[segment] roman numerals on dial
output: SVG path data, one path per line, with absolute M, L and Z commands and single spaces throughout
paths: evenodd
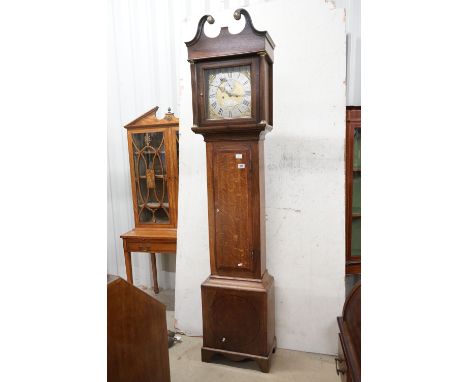
M 206 112 L 208 119 L 228 119 L 251 118 L 251 88 L 250 65 L 243 65 L 245 66 L 230 67 L 205 70 L 205 74 L 208 97 L 207 96 Z

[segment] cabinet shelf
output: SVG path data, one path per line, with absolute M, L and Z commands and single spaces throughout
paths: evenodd
M 352 212 L 352 218 L 361 218 L 361 212 Z
M 361 173 L 361 168 L 353 168 L 353 172 Z
M 166 179 L 167 177 L 167 175 L 154 175 L 155 178 L 160 179 Z M 142 179 L 146 179 L 147 177 L 143 175 L 140 175 L 139 178 Z
M 158 153 L 160 154 L 158 155 L 164 155 L 167 153 L 164 151 L 159 151 L 155 149 L 155 151 L 147 150 L 149 151 L 141 151 L 140 154 L 143 155 L 154 155 Z
M 169 207 L 169 203 L 165 202 L 161 203 L 153 202 L 148 202 L 147 204 L 146 202 L 146 206 L 151 209 L 155 209 L 163 207 L 167 208 Z M 145 206 L 145 204 L 138 204 L 138 207 L 141 208 Z

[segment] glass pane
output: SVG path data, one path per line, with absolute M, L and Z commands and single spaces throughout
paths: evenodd
M 354 142 L 353 149 L 354 147 L 353 160 L 353 168 L 356 169 L 361 169 L 361 128 L 356 128 L 354 131 Z
M 165 145 L 163 132 L 150 132 L 148 133 L 132 133 L 134 164 L 134 171 L 137 195 L 138 213 L 138 218 L 140 223 L 150 223 L 169 224 L 169 207 L 167 187 L 166 158 Z
M 361 255 L 361 219 L 359 218 L 354 218 L 352 221 L 352 225 L 351 246 L 351 257 L 360 257 Z
M 229 67 L 210 69 L 206 69 L 205 74 L 205 93 L 207 93 L 206 100 L 206 115 L 208 119 L 216 119 L 247 118 L 251 118 L 251 80 L 250 65 Z
M 354 172 L 353 175 L 353 187 L 352 212 L 355 213 L 361 213 L 361 173 L 359 172 Z

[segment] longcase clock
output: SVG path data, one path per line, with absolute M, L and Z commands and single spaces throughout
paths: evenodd
M 237 34 L 230 34 L 227 27 L 223 27 L 216 38 L 208 38 L 203 31 L 205 22 L 214 23 L 213 16 L 205 15 L 200 19 L 195 37 L 186 43 L 191 67 L 193 103 L 193 133 L 202 134 L 206 143 L 210 260 L 211 274 L 202 285 L 203 335 L 202 360 L 208 362 L 214 354 L 219 353 L 233 360 L 254 359 L 264 373 L 269 371 L 272 354 L 276 347 L 274 316 L 274 280 L 266 269 L 264 186 L 264 157 L 263 146 L 265 134 L 272 129 L 273 119 L 272 98 L 273 60 L 274 44 L 267 31 L 259 31 L 253 26 L 250 15 L 245 9 L 237 9 L 233 16 L 238 21 L 243 14 L 246 23 L 243 31 Z

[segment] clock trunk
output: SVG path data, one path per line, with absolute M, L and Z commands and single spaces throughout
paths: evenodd
M 263 140 L 250 140 L 242 141 L 225 139 L 220 141 L 207 142 L 206 146 L 207 156 L 207 168 L 210 242 L 211 264 L 211 273 L 220 276 L 240 277 L 260 279 L 265 271 L 265 234 L 264 201 L 263 146 Z

